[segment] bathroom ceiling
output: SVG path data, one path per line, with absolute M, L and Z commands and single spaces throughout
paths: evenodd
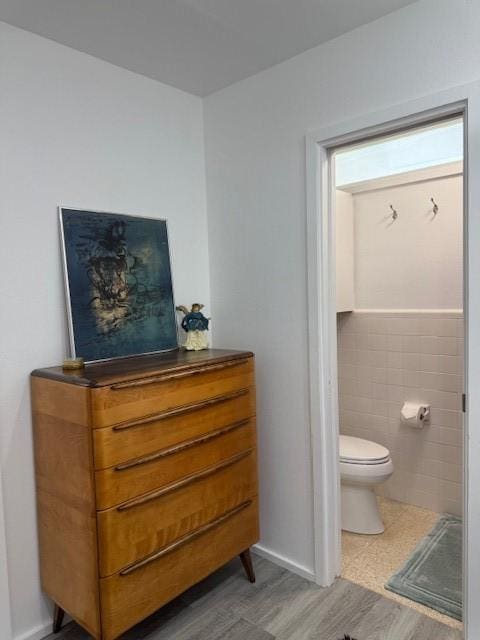
M 30 31 L 115 64 L 197 95 L 204 96 L 249 76 L 366 23 L 412 3 L 417 0 L 0 0 L 0 20 Z

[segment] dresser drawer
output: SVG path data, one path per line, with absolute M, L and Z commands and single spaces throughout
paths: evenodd
M 214 520 L 257 494 L 256 451 L 245 452 L 161 489 L 125 503 L 117 507 L 97 512 L 100 576 L 108 576 L 133 563 L 153 553 L 164 546 L 205 524 Z
M 96 487 L 97 509 L 103 510 L 154 490 L 218 464 L 239 454 L 256 447 L 255 418 L 248 418 L 219 428 L 180 444 L 169 447 L 143 457 L 106 469 L 96 471 Z
M 190 441 L 251 417 L 255 415 L 255 387 L 235 391 L 198 402 L 183 405 L 172 410 L 160 412 L 153 416 L 123 423 L 119 425 L 93 430 L 95 469 L 105 469 L 133 459 L 140 458 L 181 443 Z
M 150 377 L 146 377 L 122 382 L 106 387 L 91 389 L 91 409 L 94 428 L 109 426 L 144 417 L 151 416 L 163 411 L 213 398 L 253 386 L 254 382 L 254 367 L 253 358 L 243 358 L 201 367 L 191 367 Z
M 258 541 L 258 504 L 255 498 L 244 503 L 210 523 L 193 531 L 167 548 L 122 572 L 100 580 L 100 587 L 103 612 L 102 619 L 104 640 L 111 640 L 133 625 L 153 612 L 220 567 L 253 544 Z

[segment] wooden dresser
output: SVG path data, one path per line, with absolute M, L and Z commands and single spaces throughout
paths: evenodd
M 56 602 L 54 630 L 59 630 L 65 610 L 96 639 L 112 640 L 238 554 L 251 581 L 255 580 L 248 548 L 258 540 L 258 523 L 254 362 L 253 353 L 217 350 L 197 352 L 175 352 L 96 364 L 71 373 L 59 367 L 35 370 L 31 377 L 42 589 Z

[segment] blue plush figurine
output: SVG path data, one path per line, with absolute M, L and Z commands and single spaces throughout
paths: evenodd
M 193 303 L 190 311 L 183 305 L 175 307 L 177 310 L 182 312 L 185 314 L 181 324 L 182 327 L 187 334 L 187 338 L 184 347 L 188 350 L 200 350 L 208 348 L 208 336 L 207 332 L 209 324 L 209 320 L 200 312 L 204 305 L 197 303 Z

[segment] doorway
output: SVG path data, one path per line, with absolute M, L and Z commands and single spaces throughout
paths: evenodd
M 330 159 L 335 189 L 332 200 L 334 231 L 338 379 L 337 387 L 340 470 L 342 576 L 454 628 L 462 629 L 463 445 L 462 393 L 464 388 L 463 243 L 463 117 L 455 116 L 332 149 Z
M 464 272 L 467 294 L 464 305 L 465 325 L 465 374 L 464 455 L 463 601 L 464 638 L 472 640 L 480 634 L 480 612 L 474 595 L 480 591 L 480 564 L 477 560 L 475 537 L 469 533 L 477 530 L 480 522 L 480 497 L 468 488 L 480 484 L 480 465 L 467 463 L 480 457 L 480 436 L 468 426 L 480 422 L 480 395 L 468 392 L 468 388 L 476 388 L 480 382 L 480 363 L 477 356 L 480 351 L 480 333 L 475 328 L 480 325 L 480 289 L 468 286 L 468 274 L 480 272 L 480 217 L 473 212 L 480 209 L 480 185 L 467 177 L 480 163 L 480 83 L 472 83 L 354 118 L 349 121 L 336 123 L 308 133 L 306 139 L 307 215 L 308 324 L 313 493 L 312 502 L 314 529 L 315 581 L 320 585 L 329 586 L 341 572 L 340 477 L 338 442 L 336 301 L 334 284 L 331 276 L 335 273 L 333 244 L 334 238 L 331 221 L 333 182 L 330 159 L 331 150 L 341 146 L 431 123 L 448 117 L 463 116 L 465 133 L 464 148 L 465 267 Z

